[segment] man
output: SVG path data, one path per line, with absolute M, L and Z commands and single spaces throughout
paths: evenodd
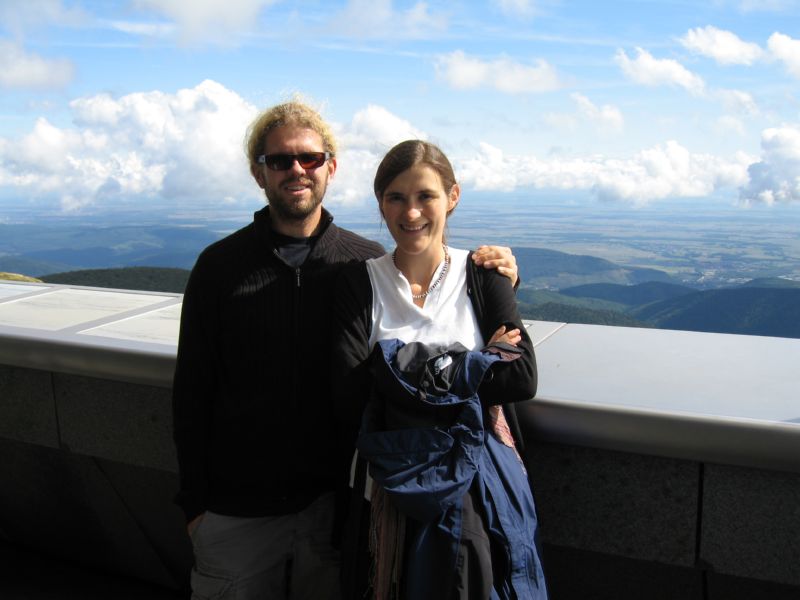
M 196 559 L 191 576 L 193 598 L 280 599 L 286 598 L 333 599 L 338 595 L 338 554 L 331 542 L 335 487 L 340 476 L 329 390 L 329 294 L 338 271 L 344 264 L 385 254 L 382 246 L 336 226 L 321 201 L 337 167 L 335 138 L 317 111 L 299 102 L 288 102 L 264 111 L 250 128 L 247 150 L 252 175 L 267 197 L 268 206 L 254 214 L 254 222 L 203 250 L 194 266 L 184 295 L 177 363 L 173 388 L 174 437 L 177 449 L 181 487 L 176 500 L 185 513 Z M 516 267 L 508 249 L 483 248 L 475 259 L 516 279 Z

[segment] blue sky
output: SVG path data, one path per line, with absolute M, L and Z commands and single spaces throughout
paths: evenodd
M 131 0 L 127 1 L 0 0 L 0 221 L 3 204 L 24 202 L 32 208 L 76 214 L 101 211 L 119 204 L 174 208 L 251 206 L 262 198 L 248 173 L 242 147 L 245 128 L 260 109 L 301 92 L 333 123 L 340 140 L 339 171 L 325 201 L 332 206 L 370 204 L 371 179 L 379 159 L 392 144 L 413 136 L 438 142 L 453 160 L 464 189 L 529 195 L 532 201 L 550 195 L 636 206 L 684 202 L 800 207 L 800 3 L 793 0 L 632 1 L 610 2 L 538 0 L 430 1 Z

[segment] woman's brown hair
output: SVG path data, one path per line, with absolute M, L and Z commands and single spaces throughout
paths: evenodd
M 416 165 L 421 164 L 428 166 L 438 173 L 445 191 L 448 195 L 457 183 L 452 165 L 444 153 L 435 144 L 422 140 L 407 140 L 396 145 L 388 151 L 378 167 L 374 181 L 374 192 L 379 203 L 385 191 L 394 179 L 403 172 Z

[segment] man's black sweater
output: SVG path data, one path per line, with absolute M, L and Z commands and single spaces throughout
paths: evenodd
M 323 230 L 304 263 L 295 269 L 276 254 L 268 207 L 254 214 L 254 222 L 203 250 L 191 274 L 183 300 L 178 355 L 173 388 L 173 424 L 179 464 L 181 489 L 176 499 L 189 520 L 207 510 L 229 515 L 250 517 L 283 514 L 299 511 L 322 493 L 335 488 L 337 432 L 329 387 L 331 292 L 341 266 L 384 254 L 382 246 L 334 225 L 330 214 L 323 210 Z

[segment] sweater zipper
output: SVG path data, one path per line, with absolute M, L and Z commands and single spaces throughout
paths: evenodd
M 292 351 L 295 352 L 300 337 L 299 332 L 302 315 L 301 306 L 301 266 L 294 267 L 286 262 L 280 255 L 277 249 L 273 248 L 273 255 L 288 268 L 294 270 L 295 278 L 295 290 L 293 294 L 293 304 L 292 325 L 294 334 L 292 342 Z M 296 406 L 299 391 L 298 382 L 300 366 L 298 361 L 292 361 L 292 391 L 291 404 Z
M 273 248 L 273 255 L 289 269 L 294 269 L 295 277 L 295 291 L 293 295 L 293 310 L 292 319 L 293 323 L 294 339 L 292 343 L 296 344 L 299 337 L 299 333 L 301 314 L 301 309 L 300 305 L 301 301 L 301 266 L 293 267 L 286 262 L 280 255 L 277 249 Z M 298 361 L 293 361 L 293 371 L 291 380 L 293 385 L 292 394 L 292 402 L 296 404 L 298 392 L 297 379 L 299 375 L 299 368 Z
M 295 335 L 293 345 L 295 348 L 300 338 L 299 332 L 302 315 L 301 304 L 301 266 L 296 266 L 295 271 L 296 287 L 294 297 L 294 309 L 293 314 L 294 322 L 293 326 Z M 298 399 L 299 361 L 293 359 L 292 363 L 293 401 L 296 406 Z
M 301 287 L 301 267 L 297 266 L 299 267 L 294 267 L 296 283 L 296 287 L 299 288 Z M 291 268 L 289 264 L 281 257 L 277 250 L 273 249 L 273 254 L 282 262 L 287 266 Z

